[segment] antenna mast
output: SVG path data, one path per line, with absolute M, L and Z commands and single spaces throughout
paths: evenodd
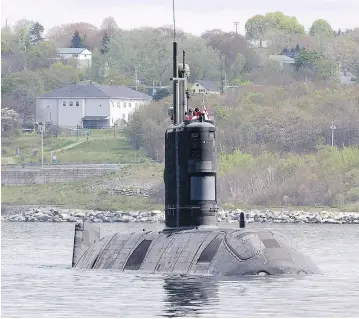
M 180 120 L 179 115 L 179 94 L 178 71 L 177 50 L 176 32 L 175 23 L 175 0 L 173 0 L 173 17 L 174 29 L 173 33 L 174 37 L 173 46 L 173 123 L 174 125 L 179 124 Z

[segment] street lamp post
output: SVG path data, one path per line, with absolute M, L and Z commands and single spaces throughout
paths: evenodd
M 38 126 L 41 132 L 41 165 L 43 168 L 44 160 L 44 146 L 43 142 L 45 127 L 46 124 L 41 122 L 40 123 L 39 121 Z
M 51 116 L 51 110 L 49 105 L 46 107 L 48 108 L 49 118 L 49 123 L 51 124 L 52 121 Z
M 115 140 L 116 138 L 116 127 L 119 125 L 116 123 L 115 122 L 113 126 L 114 130 L 114 133 L 113 131 L 114 137 Z
M 331 131 L 331 146 L 334 146 L 334 131 L 336 128 L 336 127 L 333 122 L 332 120 L 332 123 L 330 127 Z

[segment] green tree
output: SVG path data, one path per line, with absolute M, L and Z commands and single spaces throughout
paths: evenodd
M 283 13 L 278 11 L 276 12 L 270 12 L 265 15 L 265 18 L 268 24 L 269 31 L 270 30 L 276 32 L 283 32 L 283 33 L 288 35 L 301 34 L 305 34 L 305 29 L 303 25 L 302 25 L 298 22 L 296 17 L 287 16 Z
M 101 44 L 101 48 L 100 50 L 101 54 L 105 54 L 109 52 L 110 48 L 110 37 L 106 31 L 105 32 L 102 39 Z
M 332 28 L 328 22 L 326 20 L 322 19 L 318 19 L 316 20 L 315 20 L 310 28 L 309 33 L 312 36 L 326 38 L 330 38 L 334 36 L 334 33 Z
M 20 135 L 20 130 L 21 128 L 19 114 L 13 110 L 8 108 L 2 108 L 1 111 L 1 133 L 2 137 L 11 137 Z
M 240 77 L 243 71 L 246 61 L 245 57 L 240 53 L 238 53 L 230 69 L 232 70 L 231 78 L 236 78 Z
M 18 43 L 17 42 L 18 48 L 21 52 L 25 52 L 30 45 L 30 36 L 29 31 L 33 24 L 33 22 L 25 19 L 21 19 L 15 23 L 13 30 L 14 30 L 14 34 Z
M 34 46 L 31 46 L 27 52 L 26 53 L 26 57 L 28 68 L 31 70 L 35 70 L 43 68 L 49 68 L 57 56 L 56 48 L 55 47 L 53 43 L 49 42 L 41 42 Z
M 311 51 L 303 49 L 300 54 L 296 57 L 295 62 L 295 67 L 298 72 L 300 70 L 304 71 L 305 76 L 310 77 L 317 80 L 332 80 L 336 81 L 338 73 L 338 68 L 336 62 L 332 60 L 325 57 L 321 52 Z
M 2 80 L 2 94 L 12 97 L 17 103 L 17 108 L 15 109 L 19 114 L 24 121 L 33 121 L 35 113 L 35 105 L 36 97 L 44 93 L 44 87 L 43 82 L 41 78 L 37 72 L 31 71 L 24 71 L 20 72 L 14 73 Z
M 43 40 L 44 39 L 43 36 L 44 28 L 39 22 L 35 22 L 31 27 L 29 30 L 29 39 L 31 44 L 36 44 Z
M 83 40 L 80 36 L 78 31 L 75 31 L 75 32 L 72 38 L 71 43 L 71 47 L 74 48 L 82 48 L 83 46 Z
M 245 23 L 246 36 L 248 40 L 252 40 L 259 41 L 259 44 L 261 48 L 263 44 L 263 42 L 266 38 L 266 34 L 268 30 L 268 20 L 262 15 L 255 15 L 255 16 L 247 20 L 246 25 Z
M 47 69 L 43 69 L 38 72 L 38 76 L 41 80 L 43 84 L 44 92 L 48 92 L 56 89 L 62 87 L 72 84 L 75 84 L 83 80 L 83 76 L 81 72 L 77 68 L 70 65 L 65 65 L 60 62 L 57 62 Z
M 119 29 L 117 24 L 114 18 L 112 17 L 107 17 L 103 19 L 101 26 L 101 30 L 104 30 L 111 38 L 118 30 Z
M 311 51 L 304 49 L 302 49 L 301 53 L 296 57 L 295 62 L 295 66 L 296 70 L 298 70 L 303 67 L 310 67 L 310 68 L 314 66 L 316 62 L 320 61 L 318 60 L 323 60 L 324 58 L 323 54 L 315 51 Z

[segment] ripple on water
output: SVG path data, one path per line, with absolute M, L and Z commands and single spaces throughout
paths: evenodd
M 296 241 L 301 249 L 313 259 L 323 271 L 324 275 L 280 277 L 256 277 L 216 279 L 181 276 L 169 276 L 121 273 L 117 271 L 71 269 L 70 264 L 72 255 L 73 225 L 59 224 L 26 224 L 8 223 L 2 225 L 2 316 L 11 317 L 100 317 L 209 316 L 215 317 L 324 316 L 359 316 L 359 265 L 358 228 L 351 225 L 260 225 L 251 227 L 270 227 L 278 230 Z M 104 225 L 104 230 L 109 233 L 116 231 L 129 231 L 128 225 Z M 131 226 L 131 232 L 135 228 L 142 229 L 143 225 L 137 224 Z M 157 225 L 145 225 L 146 229 L 156 229 Z

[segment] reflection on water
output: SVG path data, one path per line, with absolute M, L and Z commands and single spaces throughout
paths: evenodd
M 40 223 L 2 223 L 2 243 L 1 314 L 5 317 L 177 317 L 181 316 L 202 317 L 230 317 L 327 316 L 359 316 L 359 227 L 354 225 L 274 225 L 254 224 L 247 226 L 255 229 L 267 227 L 280 231 L 297 242 L 301 250 L 310 256 L 323 272 L 323 275 L 288 277 L 261 277 L 223 278 L 151 275 L 105 270 L 84 270 L 71 268 L 71 263 L 74 225 L 63 223 L 46 224 Z M 101 226 L 105 233 L 124 232 L 146 229 L 159 230 L 164 225 L 156 224 L 107 224 Z
M 218 284 L 215 280 L 209 277 L 200 278 L 196 277 L 179 276 L 177 277 L 173 277 L 165 278 L 163 287 L 166 293 L 165 304 L 165 310 L 163 315 L 169 317 L 180 317 L 187 316 L 192 317 L 197 316 L 201 309 L 201 308 L 205 308 L 211 303 L 218 303 L 218 295 L 217 297 Z

